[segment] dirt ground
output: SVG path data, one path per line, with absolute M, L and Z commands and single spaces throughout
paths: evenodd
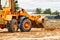
M 6 30 L 8 29 L 0 29 L 0 40 L 29 40 L 27 39 L 32 40 L 60 40 L 60 27 L 59 29 L 60 25 L 60 22 L 58 20 L 57 22 L 55 21 L 52 22 L 52 20 L 48 21 L 50 22 L 48 26 L 47 28 L 37 28 L 32 28 L 30 32 L 22 32 L 19 30 L 18 32 L 12 33 L 10 33 Z M 53 29 L 49 29 L 48 27 L 51 27 Z

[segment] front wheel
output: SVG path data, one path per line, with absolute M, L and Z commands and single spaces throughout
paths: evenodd
M 28 19 L 24 19 L 21 23 L 21 27 L 20 28 L 22 32 L 29 32 L 31 29 L 31 21 Z

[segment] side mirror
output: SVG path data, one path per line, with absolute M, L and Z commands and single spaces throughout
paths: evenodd
M 15 3 L 18 3 L 18 1 L 15 1 Z

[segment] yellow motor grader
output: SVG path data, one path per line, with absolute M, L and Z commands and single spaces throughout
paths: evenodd
M 41 18 L 40 14 L 39 16 L 32 16 L 27 13 L 25 9 L 21 8 L 17 9 L 19 10 L 17 12 L 14 5 L 16 5 L 14 4 L 19 2 L 15 0 L 0 0 L 0 28 L 2 29 L 7 28 L 8 30 L 8 32 L 16 32 L 19 28 L 21 31 L 22 32 L 29 32 L 33 26 L 37 25 L 40 27 L 39 25 L 41 25 L 41 27 L 45 27 L 46 25 L 46 18 L 44 17 L 45 18 Z M 5 1 L 6 1 L 6 2 L 5 3 Z M 38 26 L 36 26 L 36 27 L 37 27 Z

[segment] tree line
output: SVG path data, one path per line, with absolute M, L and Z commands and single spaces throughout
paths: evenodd
M 60 12 L 56 10 L 57 11 L 52 12 L 50 8 L 46 9 L 45 9 L 43 12 L 41 8 L 36 8 L 35 10 L 35 14 L 48 14 L 55 15 L 59 15 Z

